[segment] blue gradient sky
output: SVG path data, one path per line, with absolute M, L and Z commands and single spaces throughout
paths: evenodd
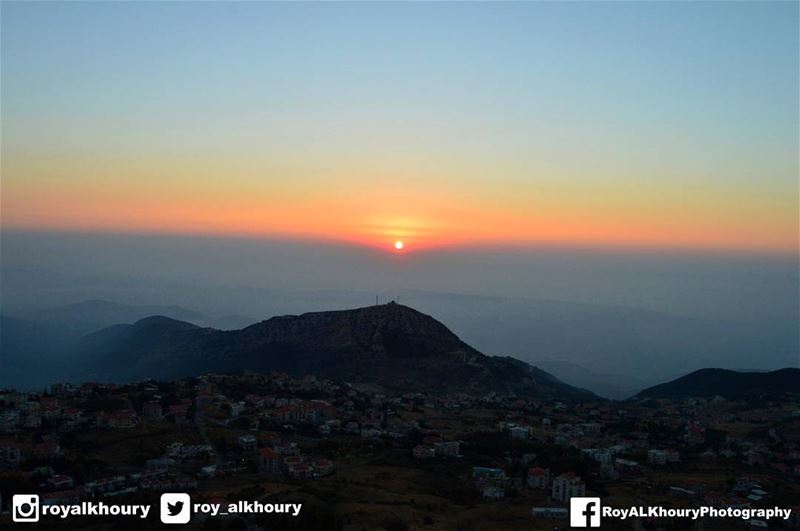
M 381 245 L 400 237 L 417 246 L 552 242 L 788 250 L 797 249 L 798 145 L 798 6 L 797 2 L 610 3 L 14 3 L 2 3 L 3 226 L 28 229 L 151 231 L 316 237 Z

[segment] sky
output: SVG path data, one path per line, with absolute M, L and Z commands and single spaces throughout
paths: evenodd
M 436 248 L 544 245 L 676 248 L 796 253 L 798 246 L 798 2 L 393 3 L 117 2 L 26 3 L 2 2 L 2 228 L 6 230 L 217 235 L 339 242 L 390 249 L 397 239 L 405 242 L 404 252 Z

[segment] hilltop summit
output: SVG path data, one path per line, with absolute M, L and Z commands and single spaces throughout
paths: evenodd
M 543 397 L 560 397 L 565 399 L 594 396 L 589 392 L 569 386 L 545 372 L 513 358 L 487 356 L 463 342 L 443 324 L 431 317 L 409 307 L 393 303 L 346 310 L 317 312 L 273 317 L 240 330 L 228 331 L 194 327 L 180 321 L 159 319 L 157 327 L 142 326 L 142 322 L 92 334 L 86 341 L 94 370 L 91 377 L 130 380 L 145 378 L 168 379 L 210 372 L 263 371 L 283 371 L 292 374 L 310 373 L 345 381 L 375 384 L 389 388 L 431 392 L 463 391 L 468 392 L 512 392 Z

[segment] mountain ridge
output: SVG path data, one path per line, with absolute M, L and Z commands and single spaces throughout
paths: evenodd
M 239 330 L 225 331 L 199 327 L 166 317 L 144 319 L 122 328 L 105 329 L 85 337 L 83 341 L 95 378 L 120 374 L 126 379 L 182 377 L 206 372 L 265 371 L 276 370 L 295 374 L 312 373 L 344 381 L 374 383 L 387 387 L 432 391 L 510 392 L 551 397 L 562 395 L 566 398 L 596 398 L 591 392 L 570 386 L 542 370 L 514 358 L 487 356 L 464 342 L 439 321 L 407 306 L 390 303 L 353 309 L 276 316 Z
M 100 299 L 92 299 L 73 303 L 45 308 L 27 313 L 22 318 L 29 320 L 60 325 L 84 334 L 91 333 L 116 324 L 134 322 L 153 315 L 163 315 L 174 319 L 188 321 L 199 321 L 204 319 L 204 315 L 189 309 L 175 305 L 138 305 L 126 304 Z
M 757 371 L 739 371 L 717 368 L 704 368 L 671 381 L 648 388 L 638 393 L 635 398 L 680 398 L 721 396 L 729 399 L 771 396 L 787 393 L 800 393 L 800 368 L 785 368 L 767 372 Z

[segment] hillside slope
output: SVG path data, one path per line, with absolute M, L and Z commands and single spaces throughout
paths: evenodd
M 167 379 L 209 372 L 260 371 L 282 371 L 294 374 L 311 373 L 352 382 L 374 383 L 391 388 L 426 391 L 513 392 L 544 397 L 580 398 L 594 396 L 589 392 L 569 386 L 547 373 L 513 358 L 486 356 L 462 341 L 445 326 L 431 317 L 403 305 L 391 303 L 349 310 L 307 313 L 302 315 L 274 317 L 240 330 L 226 331 L 202 328 L 164 317 L 146 319 L 135 324 L 112 327 L 86 337 L 83 342 L 87 378 L 126 380 L 149 378 Z
M 789 393 L 800 393 L 800 369 L 792 368 L 787 368 L 770 372 L 741 372 L 729 370 L 709 368 L 696 371 L 675 380 L 651 387 L 640 392 L 636 397 L 645 398 L 675 398 L 720 396 L 731 399 L 736 398 L 751 398 Z

